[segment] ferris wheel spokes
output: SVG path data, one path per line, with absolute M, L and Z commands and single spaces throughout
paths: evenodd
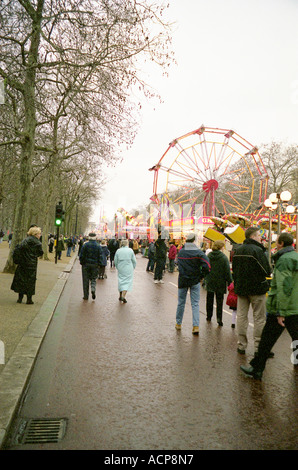
M 154 171 L 154 193 L 152 200 L 159 200 L 158 194 L 165 192 L 172 195 L 176 201 L 198 202 L 204 205 L 204 215 L 209 215 L 215 212 L 226 213 L 232 210 L 246 210 L 258 199 L 259 204 L 266 196 L 268 180 L 268 175 L 262 161 L 257 148 L 231 130 L 201 126 L 201 127 L 172 141 L 166 151 L 155 166 L 150 169 Z M 165 182 L 163 183 L 162 173 L 166 175 Z M 256 190 L 259 184 L 259 191 Z

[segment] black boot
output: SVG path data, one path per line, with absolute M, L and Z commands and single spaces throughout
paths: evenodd
M 241 365 L 240 368 L 245 374 L 251 377 L 252 377 L 257 380 L 261 380 L 262 378 L 262 372 L 258 370 L 251 366 L 247 366 Z
M 23 295 L 24 294 L 19 294 L 19 296 L 17 302 L 18 303 L 22 303 Z
M 27 300 L 26 304 L 34 304 L 34 302 L 32 300 L 32 296 L 27 295 Z

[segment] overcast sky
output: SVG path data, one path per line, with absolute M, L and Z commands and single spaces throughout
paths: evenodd
M 107 171 L 107 182 L 105 190 L 94 211 L 93 220 L 98 222 L 100 211 L 110 219 L 120 206 L 128 210 L 147 204 L 153 192 L 153 173 L 147 170 L 158 162 L 172 140 L 198 128 L 203 124 L 208 127 L 232 129 L 242 137 L 261 149 L 261 144 L 276 140 L 288 143 L 298 143 L 298 0 L 171 0 L 167 16 L 170 21 L 176 21 L 173 33 L 173 47 L 178 65 L 171 67 L 169 78 L 162 78 L 159 70 L 153 68 L 149 78 L 150 84 L 161 94 L 164 104 L 144 103 L 139 133 L 131 149 L 123 154 L 123 162 L 116 167 Z

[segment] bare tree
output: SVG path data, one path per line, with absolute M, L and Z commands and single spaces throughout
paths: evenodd
M 263 144 L 262 149 L 262 158 L 269 175 L 269 184 L 268 191 L 269 193 L 274 192 L 279 193 L 283 190 L 290 190 L 294 197 L 295 201 L 298 201 L 298 149 L 297 145 L 287 145 L 281 142 L 272 141 L 271 143 Z
M 144 2 L 137 3 L 133 0 L 103 0 L 96 2 L 89 0 L 3 0 L 0 6 L 0 12 L 2 25 L 0 37 L 1 46 L 0 59 L 0 77 L 5 78 L 7 96 L 21 96 L 23 117 L 21 129 L 15 140 L 20 147 L 20 166 L 19 189 L 15 211 L 14 232 L 12 250 L 25 233 L 28 215 L 34 158 L 37 151 L 46 150 L 38 140 L 38 134 L 41 139 L 44 134 L 37 126 L 52 124 L 57 114 L 57 107 L 53 106 L 58 93 L 63 97 L 63 104 L 59 118 L 66 114 L 68 107 L 76 107 L 84 117 L 83 127 L 88 117 L 87 105 L 96 98 L 100 103 L 101 141 L 107 140 L 111 151 L 107 156 L 112 156 L 112 144 L 125 141 L 131 143 L 134 135 L 127 139 L 128 130 L 132 128 L 129 110 L 135 109 L 129 102 L 129 97 L 132 87 L 138 86 L 146 93 L 146 87 L 136 70 L 135 57 L 141 53 L 145 54 L 162 67 L 170 63 L 171 57 L 169 50 L 170 38 L 167 25 L 163 23 L 161 19 L 164 7 Z M 5 270 L 12 270 L 13 266 L 10 255 Z M 45 97 L 50 97 L 47 113 L 44 113 L 45 105 Z M 57 148 L 52 148 L 51 154 L 57 156 Z M 78 138 L 78 129 L 74 130 Z

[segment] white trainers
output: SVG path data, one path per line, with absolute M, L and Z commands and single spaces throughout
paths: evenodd
M 163 280 L 159 280 L 159 284 L 160 283 L 164 284 L 164 281 Z
M 159 281 L 158 280 L 154 280 L 154 283 L 159 283 Z

